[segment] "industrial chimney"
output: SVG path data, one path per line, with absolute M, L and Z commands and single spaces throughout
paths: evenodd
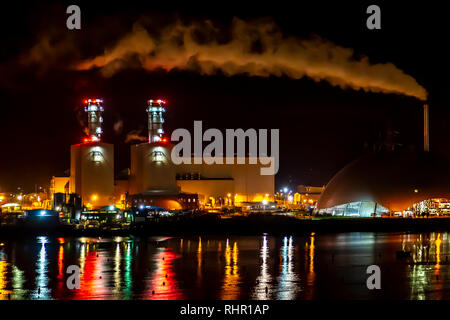
M 160 99 L 158 100 L 148 100 L 148 106 L 146 110 L 148 114 L 148 127 L 149 143 L 157 142 L 161 140 L 164 132 L 163 129 L 163 125 L 164 121 L 163 114 L 165 111 L 164 105 L 166 104 L 166 101 Z
M 84 101 L 85 107 L 85 111 L 88 115 L 88 122 L 87 133 L 91 141 L 99 141 L 101 137 L 102 133 L 102 122 L 103 124 L 102 112 L 104 111 L 103 106 L 103 99 L 86 99 Z
M 429 107 L 426 103 L 423 107 L 424 111 L 424 151 L 427 152 L 429 151 Z

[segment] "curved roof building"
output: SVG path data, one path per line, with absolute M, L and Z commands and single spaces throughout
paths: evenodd
M 364 156 L 352 162 L 337 173 L 329 182 L 319 200 L 317 206 L 318 212 L 336 215 L 355 216 L 366 216 L 379 215 L 391 211 L 403 211 L 424 200 L 435 198 L 450 198 L 450 161 L 446 159 L 429 152 L 414 153 L 404 152 L 382 152 Z

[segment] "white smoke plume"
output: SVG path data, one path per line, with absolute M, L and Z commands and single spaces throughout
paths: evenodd
M 113 128 L 116 134 L 120 134 L 122 132 L 123 128 L 123 122 L 122 120 L 118 120 L 118 121 L 114 123 Z
M 162 69 L 168 71 L 175 69 L 197 71 L 208 76 L 219 71 L 228 76 L 239 74 L 264 77 L 273 76 L 287 76 L 293 79 L 307 77 L 317 81 L 326 81 L 335 86 L 373 92 L 393 93 L 415 97 L 421 100 L 426 100 L 428 92 L 411 76 L 406 74 L 391 63 L 371 64 L 368 57 L 356 57 L 353 49 L 341 47 L 325 39 L 318 37 L 307 40 L 284 36 L 273 22 L 246 22 L 236 18 L 232 22 L 232 36 L 225 41 L 219 35 L 219 31 L 211 22 L 184 24 L 179 21 L 156 32 L 150 32 L 141 23 L 136 23 L 132 31 L 117 42 L 113 47 L 108 49 L 102 54 L 77 64 L 75 69 L 86 70 L 99 67 L 104 76 L 108 77 L 122 69 L 136 66 L 149 70 Z
M 148 141 L 148 137 L 142 136 L 141 135 L 142 130 L 131 130 L 127 135 L 125 141 L 125 143 L 128 143 L 134 141 Z

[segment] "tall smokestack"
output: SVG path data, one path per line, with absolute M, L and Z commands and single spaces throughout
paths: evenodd
M 102 129 L 102 125 L 103 121 L 102 114 L 104 110 L 103 107 L 103 99 L 86 99 L 84 101 L 85 107 L 85 111 L 88 115 L 88 122 L 87 133 L 90 140 L 95 141 L 99 141 L 103 132 Z
M 149 143 L 157 142 L 160 141 L 164 133 L 163 129 L 163 125 L 164 121 L 163 114 L 165 111 L 164 105 L 166 104 L 166 101 L 158 99 L 160 100 L 148 100 L 148 106 L 146 110 L 148 114 L 148 127 Z
M 429 151 L 429 107 L 426 103 L 423 108 L 424 110 L 424 151 L 427 152 Z

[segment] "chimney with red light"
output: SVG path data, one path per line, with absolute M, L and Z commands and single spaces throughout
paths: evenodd
M 85 107 L 85 111 L 88 115 L 88 125 L 87 130 L 88 138 L 84 138 L 84 142 L 89 142 L 100 141 L 102 133 L 103 133 L 102 128 L 103 119 L 102 116 L 102 112 L 104 111 L 103 106 L 103 99 L 85 99 L 84 102 Z
M 148 100 L 148 106 L 146 110 L 148 114 L 148 127 L 149 143 L 160 142 L 165 142 L 164 139 L 167 141 L 167 138 L 162 138 L 164 133 L 163 126 L 164 121 L 163 114 L 165 111 L 165 107 L 166 101 L 160 99 L 156 100 L 152 100 Z

